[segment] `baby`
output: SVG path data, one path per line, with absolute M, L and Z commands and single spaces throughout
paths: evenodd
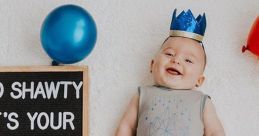
M 154 85 L 150 86 L 141 86 L 138 90 L 138 94 L 133 97 L 122 120 L 116 133 L 116 136 L 192 136 L 224 136 L 224 130 L 218 118 L 213 104 L 210 99 L 210 97 L 195 89 L 203 84 L 205 78 L 203 74 L 206 64 L 206 56 L 202 41 L 206 26 L 206 20 L 205 15 L 194 18 L 192 13 L 189 9 L 187 12 L 183 11 L 176 18 L 176 10 L 174 10 L 170 31 L 170 35 L 163 44 L 160 50 L 152 61 L 150 71 L 152 74 L 154 81 Z

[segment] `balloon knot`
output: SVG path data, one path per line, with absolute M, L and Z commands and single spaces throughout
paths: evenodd
M 245 47 L 244 45 L 242 48 L 242 53 L 244 53 L 247 49 L 246 45 Z
M 52 66 L 59 66 L 59 63 L 58 62 L 53 60 L 52 62 Z

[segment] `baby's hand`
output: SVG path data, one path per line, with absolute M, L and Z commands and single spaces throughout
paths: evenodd
M 116 136 L 135 136 L 136 134 L 137 121 L 138 107 L 139 96 L 137 95 L 135 95 L 132 99 L 121 121 L 116 133 Z
M 218 117 L 214 106 L 210 99 L 207 99 L 206 102 L 204 110 L 203 118 L 205 130 L 205 136 L 225 136 L 224 130 Z

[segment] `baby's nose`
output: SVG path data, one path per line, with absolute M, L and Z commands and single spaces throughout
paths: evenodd
M 177 58 L 178 57 L 174 57 L 171 59 L 171 63 L 180 64 L 180 63 Z

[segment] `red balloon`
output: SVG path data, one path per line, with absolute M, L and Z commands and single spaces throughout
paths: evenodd
M 253 25 L 249 34 L 247 42 L 247 46 L 243 46 L 242 51 L 243 52 L 245 52 L 247 50 L 251 51 L 254 54 L 258 56 L 259 56 L 259 16 L 258 16 L 255 21 Z

